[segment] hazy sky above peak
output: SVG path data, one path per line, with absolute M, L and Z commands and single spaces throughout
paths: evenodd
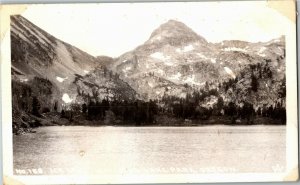
M 200 35 L 204 37 L 208 42 L 220 42 L 224 40 L 243 40 L 252 42 L 267 41 L 278 37 L 282 35 L 286 32 L 285 25 L 280 23 L 286 22 L 286 18 L 274 10 L 268 7 L 266 3 L 262 1 L 257 1 L 241 2 L 234 1 L 230 2 L 193 2 L 159 3 L 119 3 L 88 4 L 32 5 L 22 14 L 27 19 L 54 36 L 83 50 L 94 56 L 104 55 L 116 57 L 144 43 L 155 29 L 170 19 L 181 21 Z

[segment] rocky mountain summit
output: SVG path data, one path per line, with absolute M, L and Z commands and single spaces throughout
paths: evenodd
M 260 64 L 263 65 L 267 64 L 272 74 L 272 80 L 277 82 L 283 80 L 285 73 L 285 41 L 284 37 L 265 42 L 252 43 L 243 41 L 231 40 L 233 41 L 225 41 L 218 43 L 209 43 L 202 37 L 182 23 L 174 20 L 171 20 L 154 30 L 149 39 L 143 44 L 133 50 L 122 55 L 108 67 L 113 71 L 120 74 L 120 78 L 127 82 L 131 86 L 145 99 L 160 99 L 166 95 L 184 97 L 193 90 L 204 88 L 206 83 L 210 84 L 211 88 L 216 88 L 221 84 L 232 79 L 237 79 L 247 81 L 242 74 L 251 66 Z M 261 87 L 266 86 L 262 79 L 257 79 Z M 269 91 L 259 92 L 260 94 Z M 225 97 L 226 92 L 223 93 Z

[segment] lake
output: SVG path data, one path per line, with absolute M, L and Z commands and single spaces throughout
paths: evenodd
M 13 151 L 14 173 L 18 175 L 37 174 L 109 174 L 168 173 L 206 173 L 219 172 L 223 173 L 242 172 L 273 172 L 274 166 L 285 168 L 286 134 L 286 126 L 227 126 L 219 125 L 217 126 L 187 127 L 108 127 L 72 126 L 60 126 L 42 127 L 35 129 L 37 133 L 28 133 L 24 135 L 13 136 Z

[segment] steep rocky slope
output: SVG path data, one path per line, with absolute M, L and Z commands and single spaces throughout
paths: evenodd
M 47 80 L 51 83 L 51 95 L 48 96 L 50 100 L 47 104 L 48 108 L 52 109 L 50 102 L 54 105 L 56 101 L 58 104 L 58 109 L 60 109 L 62 105 L 67 105 L 73 102 L 77 102 L 78 90 L 92 96 L 92 91 L 99 90 L 98 94 L 102 97 L 113 96 L 120 96 L 121 93 L 115 90 L 120 87 L 124 91 L 129 93 L 123 95 L 124 98 L 131 98 L 135 96 L 135 92 L 126 83 L 119 79 L 104 75 L 95 75 L 98 73 L 104 73 L 104 68 L 105 64 L 110 58 L 105 56 L 98 58 L 92 56 L 83 51 L 54 37 L 33 24 L 22 16 L 17 15 L 15 16 L 11 16 L 11 61 L 12 77 L 13 81 L 20 82 L 30 86 L 34 85 L 33 81 L 36 77 Z M 107 73 L 111 73 L 111 76 L 114 75 L 111 71 L 107 70 Z M 83 82 L 90 85 L 82 86 Z M 76 77 L 82 77 L 79 79 Z

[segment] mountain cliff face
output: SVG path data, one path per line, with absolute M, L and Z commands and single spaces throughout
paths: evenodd
M 113 71 L 120 74 L 120 78 L 127 82 L 134 89 L 145 99 L 161 99 L 164 95 L 183 97 L 195 89 L 203 89 L 207 83 L 210 89 L 216 88 L 226 101 L 234 101 L 242 98 L 241 97 L 248 93 L 247 84 L 251 84 L 251 77 L 255 76 L 257 78 L 260 90 L 252 93 L 252 97 L 259 97 L 257 101 L 261 102 L 264 99 L 260 96 L 266 96 L 272 92 L 273 85 L 277 86 L 284 79 L 285 73 L 285 41 L 283 37 L 266 42 L 252 43 L 241 41 L 224 41 L 220 43 L 210 43 L 196 33 L 181 22 L 170 20 L 155 30 L 147 41 L 133 50 L 122 55 L 115 60 L 109 67 Z M 233 99 L 229 92 L 224 90 L 223 84 L 235 79 L 239 90 L 247 91 L 240 97 Z M 268 80 L 262 78 L 258 73 L 265 73 L 268 69 L 272 75 Z M 258 69 L 253 71 L 252 67 L 259 65 L 257 68 L 266 67 L 265 72 Z M 268 101 L 268 103 L 274 103 L 276 98 L 276 93 L 273 94 L 273 101 Z
M 93 95 L 92 91 L 96 92 L 104 97 L 111 96 L 121 96 L 124 98 L 133 98 L 136 93 L 128 84 L 117 78 L 111 78 L 114 74 L 108 70 L 106 72 L 111 74 L 111 76 L 101 75 L 95 75 L 99 73 L 104 73 L 104 68 L 102 67 L 109 58 L 107 57 L 96 58 L 79 49 L 56 38 L 36 26 L 22 16 L 17 15 L 15 16 L 11 16 L 11 66 L 13 83 L 16 82 L 28 85 L 33 88 L 34 81 L 38 79 L 45 79 L 50 84 L 51 94 L 46 95 L 50 101 L 47 101 L 47 107 L 51 109 L 53 104 L 57 102 L 59 110 L 62 104 L 67 104 L 76 102 L 80 102 L 82 98 L 81 94 L 92 97 Z M 114 90 L 119 86 L 128 93 L 124 94 L 120 91 Z M 38 91 L 35 95 L 40 96 Z M 80 89 L 80 96 L 78 93 Z

